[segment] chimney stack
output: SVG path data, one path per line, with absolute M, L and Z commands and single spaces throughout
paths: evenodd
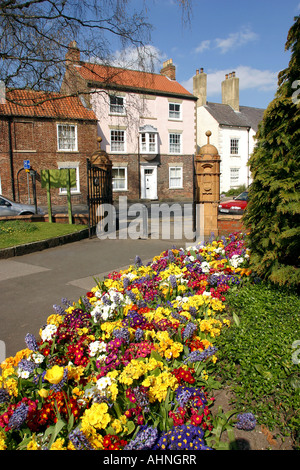
M 66 65 L 79 65 L 80 61 L 80 51 L 75 40 L 73 41 L 71 41 L 68 46 L 68 50 L 65 57 L 66 57 Z
M 6 89 L 4 81 L 0 80 L 0 104 L 6 104 Z
M 166 76 L 172 80 L 176 80 L 176 69 L 173 63 L 173 61 L 174 60 L 170 59 L 164 62 L 163 63 L 163 67 L 160 72 L 162 75 Z
M 225 79 L 222 83 L 222 104 L 226 104 L 231 106 L 235 111 L 239 111 L 239 78 L 235 76 L 235 72 L 234 71 L 230 73 L 225 75 Z
M 197 103 L 197 107 L 203 106 L 206 104 L 207 98 L 207 74 L 205 73 L 203 68 L 200 68 L 200 74 L 198 69 L 196 70 L 196 74 L 193 78 L 193 94 L 198 98 Z

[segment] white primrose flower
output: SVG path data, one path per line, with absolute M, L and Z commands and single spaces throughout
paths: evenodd
M 45 341 L 51 340 L 52 336 L 53 337 L 57 330 L 57 328 L 55 325 L 51 324 L 49 324 L 42 330 L 41 335 L 42 340 Z
M 44 356 L 42 354 L 38 353 L 33 353 L 31 356 L 31 360 L 37 364 L 41 364 L 43 362 L 44 358 Z
M 96 385 L 97 389 L 101 391 L 103 391 L 109 386 L 112 384 L 112 381 L 110 377 L 104 376 L 106 377 L 101 377 L 101 378 L 97 380 Z
M 210 266 L 208 262 L 204 261 L 201 264 L 201 268 L 202 272 L 207 273 L 209 273 L 210 269 Z
M 98 352 L 105 352 L 106 350 L 106 343 L 104 342 L 98 341 L 94 341 L 89 344 L 89 355 L 90 357 L 94 357 Z
M 240 255 L 233 255 L 231 259 L 229 260 L 231 265 L 235 268 L 236 268 L 241 264 L 244 262 L 244 258 L 239 256 Z

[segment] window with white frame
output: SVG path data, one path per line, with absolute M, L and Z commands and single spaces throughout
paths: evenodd
M 80 188 L 79 169 L 79 162 L 61 162 L 63 163 L 58 163 L 58 168 L 61 169 L 75 169 L 76 171 L 76 186 L 70 188 L 70 192 L 72 193 L 79 194 L 80 192 Z M 59 194 L 62 195 L 66 195 L 67 193 L 67 189 L 65 188 L 59 188 Z
M 177 103 L 169 103 L 169 119 L 177 119 L 175 120 L 181 119 L 181 104 Z
M 62 124 L 58 123 L 57 126 L 57 133 L 58 151 L 77 151 L 78 149 L 77 138 L 77 125 L 73 124 Z
M 230 154 L 233 155 L 238 155 L 239 153 L 239 139 L 237 138 L 231 138 L 230 141 Z
M 169 136 L 169 153 L 176 154 L 180 154 L 182 150 L 182 143 L 181 134 L 179 133 L 170 133 Z
M 240 169 L 238 168 L 230 168 L 230 187 L 235 187 L 239 186 L 239 173 Z
M 158 138 L 157 129 L 154 127 L 150 125 L 145 125 L 139 128 L 140 135 L 140 152 L 143 153 L 150 153 L 154 154 L 158 153 Z
M 125 131 L 123 130 L 111 130 L 111 139 L 110 146 L 111 152 L 125 152 Z
M 113 190 L 127 190 L 127 167 L 113 167 L 112 170 L 112 184 Z
M 183 168 L 179 166 L 174 166 L 176 167 L 170 167 L 169 170 L 169 188 L 171 189 L 182 188 L 183 186 Z
M 125 100 L 123 96 L 110 95 L 110 113 L 117 114 L 125 114 Z

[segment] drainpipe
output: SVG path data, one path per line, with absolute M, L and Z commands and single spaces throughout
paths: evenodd
M 247 165 L 247 189 L 249 186 L 250 177 L 249 170 L 249 136 L 250 128 L 249 126 L 247 130 L 248 134 L 248 150 Z
M 9 150 L 10 168 L 11 178 L 11 182 L 12 198 L 14 202 L 15 200 L 15 186 L 14 175 L 13 158 L 12 139 L 12 119 L 10 118 L 8 120 L 8 124 Z

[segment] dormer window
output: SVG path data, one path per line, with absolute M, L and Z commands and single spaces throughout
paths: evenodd
M 144 125 L 146 126 L 141 127 L 139 131 L 140 133 L 140 152 L 144 154 L 146 153 L 149 154 L 157 154 L 158 152 L 158 136 L 157 129 L 152 126 L 148 125 Z

